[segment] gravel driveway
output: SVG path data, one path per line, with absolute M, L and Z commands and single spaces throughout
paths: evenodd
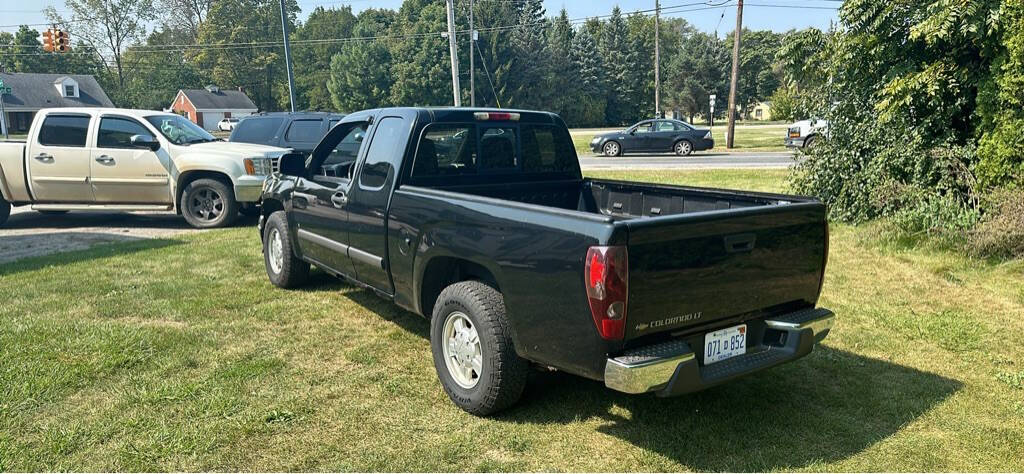
M 55 253 L 87 249 L 98 244 L 167 237 L 187 233 L 202 232 L 189 226 L 182 217 L 170 212 L 108 212 L 76 211 L 58 215 L 48 215 L 33 211 L 26 206 L 13 209 L 9 221 L 0 228 L 0 265 L 21 259 Z M 235 225 L 247 225 L 256 223 L 254 218 L 240 218 Z

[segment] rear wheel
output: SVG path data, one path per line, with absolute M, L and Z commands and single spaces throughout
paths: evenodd
M 676 142 L 673 148 L 673 150 L 677 156 L 687 156 L 691 154 L 693 150 L 693 145 L 689 141 L 685 140 L 681 140 Z
M 278 211 L 270 215 L 265 227 L 263 238 L 263 249 L 266 271 L 271 282 L 276 286 L 283 288 L 294 288 L 300 286 L 307 280 L 310 269 L 310 264 L 296 256 L 293 250 L 287 219 L 284 211 Z
M 515 353 L 501 293 L 486 284 L 476 281 L 465 281 L 449 286 L 441 292 L 434 307 L 431 323 L 431 346 L 436 371 L 444 389 L 452 401 L 460 408 L 474 415 L 485 416 L 509 407 L 519 400 L 525 387 L 528 370 L 528 363 Z
M 817 141 L 817 137 L 813 136 L 809 137 L 805 141 L 803 148 L 807 149 L 811 149 L 815 146 Z
M 186 186 L 181 198 L 181 207 L 182 213 L 188 223 L 197 228 L 213 228 L 230 226 L 238 216 L 238 204 L 235 200 L 233 190 L 226 184 L 218 180 L 205 178 L 193 181 Z
M 621 147 L 618 142 L 613 141 L 609 141 L 603 146 L 602 150 L 604 155 L 610 157 L 615 157 L 621 155 Z
M 6 223 L 9 217 L 11 209 L 11 205 L 0 195 L 0 226 Z

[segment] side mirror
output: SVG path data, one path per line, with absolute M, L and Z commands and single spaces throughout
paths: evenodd
M 280 157 L 278 166 L 280 174 L 291 176 L 301 176 L 305 175 L 306 165 L 306 156 L 302 153 L 291 152 L 285 154 Z
M 140 148 L 144 148 L 148 149 L 152 151 L 156 151 L 160 148 L 160 144 L 158 140 L 151 136 L 147 135 L 133 135 L 130 139 L 130 143 L 135 147 Z

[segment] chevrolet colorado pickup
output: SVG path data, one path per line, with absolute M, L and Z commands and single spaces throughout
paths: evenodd
M 829 247 L 825 206 L 815 199 L 784 195 L 635 183 L 583 177 L 569 132 L 559 116 L 541 112 L 454 108 L 392 108 L 356 112 L 335 125 L 310 155 L 287 154 L 264 185 L 259 226 L 267 275 L 273 284 L 287 289 L 302 285 L 312 266 L 371 290 L 406 309 L 430 319 L 430 342 L 437 376 L 453 403 L 472 414 L 485 415 L 506 408 L 520 399 L 531 363 L 598 380 L 615 391 L 671 396 L 695 391 L 807 355 L 832 329 L 833 313 L 817 306 Z M 357 154 L 339 153 L 339 144 L 353 134 L 365 135 Z
M 35 116 L 26 141 L 0 141 L 0 225 L 6 222 L 12 206 L 29 205 L 40 212 L 59 213 L 75 210 L 175 210 L 196 228 L 229 226 L 240 212 L 254 214 L 264 180 L 278 158 L 289 150 L 267 146 L 222 142 L 182 116 L 152 111 L 104 108 L 57 108 L 40 110 Z

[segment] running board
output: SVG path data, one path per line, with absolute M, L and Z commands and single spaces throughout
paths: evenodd
M 173 205 L 168 204 L 164 205 L 122 204 L 116 205 L 83 204 L 34 204 L 30 206 L 32 210 L 49 211 L 169 211 L 174 209 Z

